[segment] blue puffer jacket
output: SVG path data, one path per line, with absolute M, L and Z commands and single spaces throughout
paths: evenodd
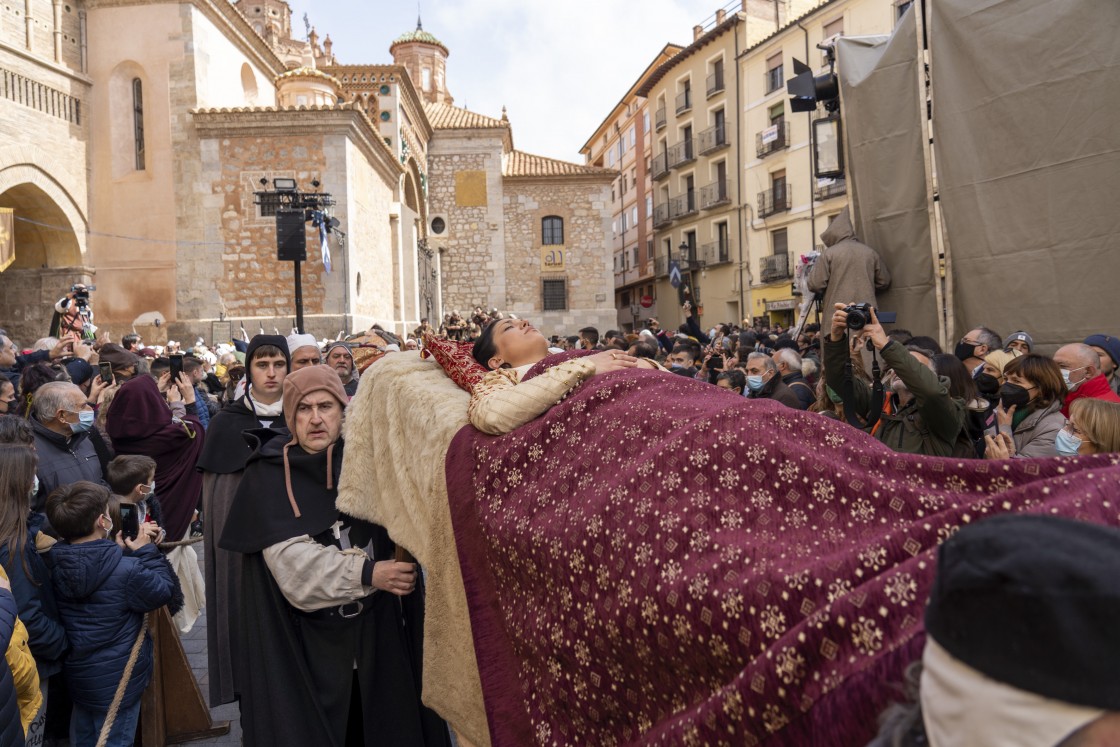
M 0 747 L 21 747 L 25 744 L 16 691 L 11 672 L 6 662 L 0 661 Z M 17 615 L 16 601 L 13 595 L 5 590 L 0 590 L 0 652 L 6 651 L 13 632 Z
M 91 710 L 106 710 L 111 703 L 145 613 L 163 606 L 172 599 L 174 585 L 173 572 L 154 545 L 148 544 L 128 556 L 111 540 L 97 540 L 73 545 L 65 542 L 57 543 L 47 555 L 58 607 L 72 647 L 64 663 L 69 689 L 73 700 Z M 122 707 L 130 706 L 138 700 L 150 679 L 152 667 L 151 639 L 147 636 L 123 698 Z
M 0 565 L 6 570 L 18 607 L 19 615 L 28 631 L 30 649 L 35 658 L 41 681 L 51 677 L 62 669 L 61 661 L 68 647 L 66 632 L 61 621 L 54 597 L 46 565 L 43 559 L 36 550 L 35 539 L 39 524 L 33 519 L 29 526 L 27 539 L 23 549 L 23 557 L 10 558 L 7 543 L 0 545 Z

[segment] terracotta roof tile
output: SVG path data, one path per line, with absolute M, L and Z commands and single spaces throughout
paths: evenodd
M 508 177 L 588 176 L 600 176 L 612 178 L 618 175 L 616 170 L 584 165 L 513 150 L 506 154 L 503 159 L 503 176 Z
M 500 120 L 447 104 L 426 102 L 422 105 L 433 129 L 472 129 L 505 128 L 509 126 L 508 121 Z

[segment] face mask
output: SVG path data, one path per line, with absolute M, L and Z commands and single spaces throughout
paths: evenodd
M 94 424 L 96 414 L 91 410 L 78 411 L 79 422 L 68 424 L 74 434 L 88 432 Z
M 748 388 L 753 392 L 757 392 L 761 391 L 765 384 L 764 377 L 760 375 L 750 375 L 746 377 Z
M 39 492 L 40 484 L 38 477 L 35 474 L 33 482 L 32 488 L 29 495 L 33 497 Z
M 106 519 L 108 526 L 106 530 L 106 539 L 112 537 L 114 527 L 113 526 L 111 515 L 105 514 L 101 517 Z
M 1059 456 L 1064 456 L 1068 457 L 1077 456 L 1080 447 L 1082 443 L 1082 439 L 1075 437 L 1064 428 L 1057 433 L 1055 441 L 1055 448 Z
M 980 393 L 987 398 L 991 399 L 996 397 L 999 391 L 1000 385 L 998 379 L 990 374 L 982 373 L 975 377 L 975 382 Z
M 1000 401 L 1004 409 L 1007 410 L 1014 406 L 1021 410 L 1030 403 L 1030 392 L 1025 388 L 1012 383 L 1005 383 L 999 390 Z
M 155 482 L 154 480 L 148 485 L 144 487 L 147 487 L 147 492 L 141 491 L 141 495 L 146 497 L 150 496 L 154 493 L 155 489 Z
M 962 340 L 962 341 L 958 343 L 955 349 L 955 355 L 961 362 L 973 357 L 978 346 Z
M 826 393 L 830 401 L 835 404 L 842 404 L 842 400 L 840 396 L 830 387 L 826 385 Z
M 1081 367 L 1071 370 L 1061 369 L 1061 375 L 1066 386 L 1070 392 L 1076 391 L 1085 380 L 1080 381 L 1075 384 L 1071 382 L 1071 374 L 1075 371 L 1079 371 L 1087 367 Z

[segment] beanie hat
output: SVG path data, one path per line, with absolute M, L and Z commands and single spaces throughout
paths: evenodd
M 308 366 L 286 375 L 283 386 L 283 408 L 286 424 L 292 435 L 291 440 L 283 447 L 283 456 L 286 486 L 290 504 L 296 517 L 301 515 L 292 487 L 288 451 L 291 446 L 298 444 L 295 432 L 296 414 L 299 402 L 309 394 L 320 391 L 326 391 L 338 400 L 343 409 L 349 400 L 338 376 L 333 370 L 324 366 Z M 333 489 L 333 466 L 332 462 L 334 443 L 327 447 L 327 476 L 326 489 Z
M 286 341 L 287 347 L 289 354 L 293 354 L 298 349 L 304 347 L 314 347 L 318 350 L 318 344 L 316 339 L 313 335 L 293 333 L 287 336 Z
M 251 365 L 254 354 L 261 346 L 272 346 L 279 349 L 289 367 L 291 362 L 289 349 L 286 341 L 284 337 L 277 335 L 256 335 L 249 342 L 246 348 L 244 362 L 246 366 Z
M 76 385 L 81 385 L 91 378 L 93 370 L 89 363 L 82 359 L 73 359 L 65 364 L 69 376 L 72 383 Z
M 1084 345 L 1099 347 L 1105 350 L 1116 366 L 1120 366 L 1120 338 L 1102 334 L 1095 334 L 1088 337 L 1084 340 Z
M 1025 342 L 1028 348 L 1028 350 L 1033 351 L 1033 339 L 1030 334 L 1024 331 L 1016 331 L 1012 333 L 1005 339 L 1003 344 L 1004 348 L 1009 347 L 1012 342 L 1016 341 Z
M 937 573 L 924 619 L 927 633 L 956 659 L 993 679 L 1019 689 L 1066 703 L 1120 712 L 1120 682 L 1115 673 L 1115 665 L 1120 659 L 1120 637 L 1115 633 L 1120 616 L 1120 530 L 1051 516 L 1003 515 L 965 526 L 939 549 Z

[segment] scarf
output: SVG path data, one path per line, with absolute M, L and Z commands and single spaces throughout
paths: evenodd
M 252 390 L 251 386 L 245 396 L 243 405 L 260 418 L 274 419 L 281 416 L 283 411 L 283 400 L 279 399 L 275 402 L 271 404 L 266 404 L 252 399 Z

